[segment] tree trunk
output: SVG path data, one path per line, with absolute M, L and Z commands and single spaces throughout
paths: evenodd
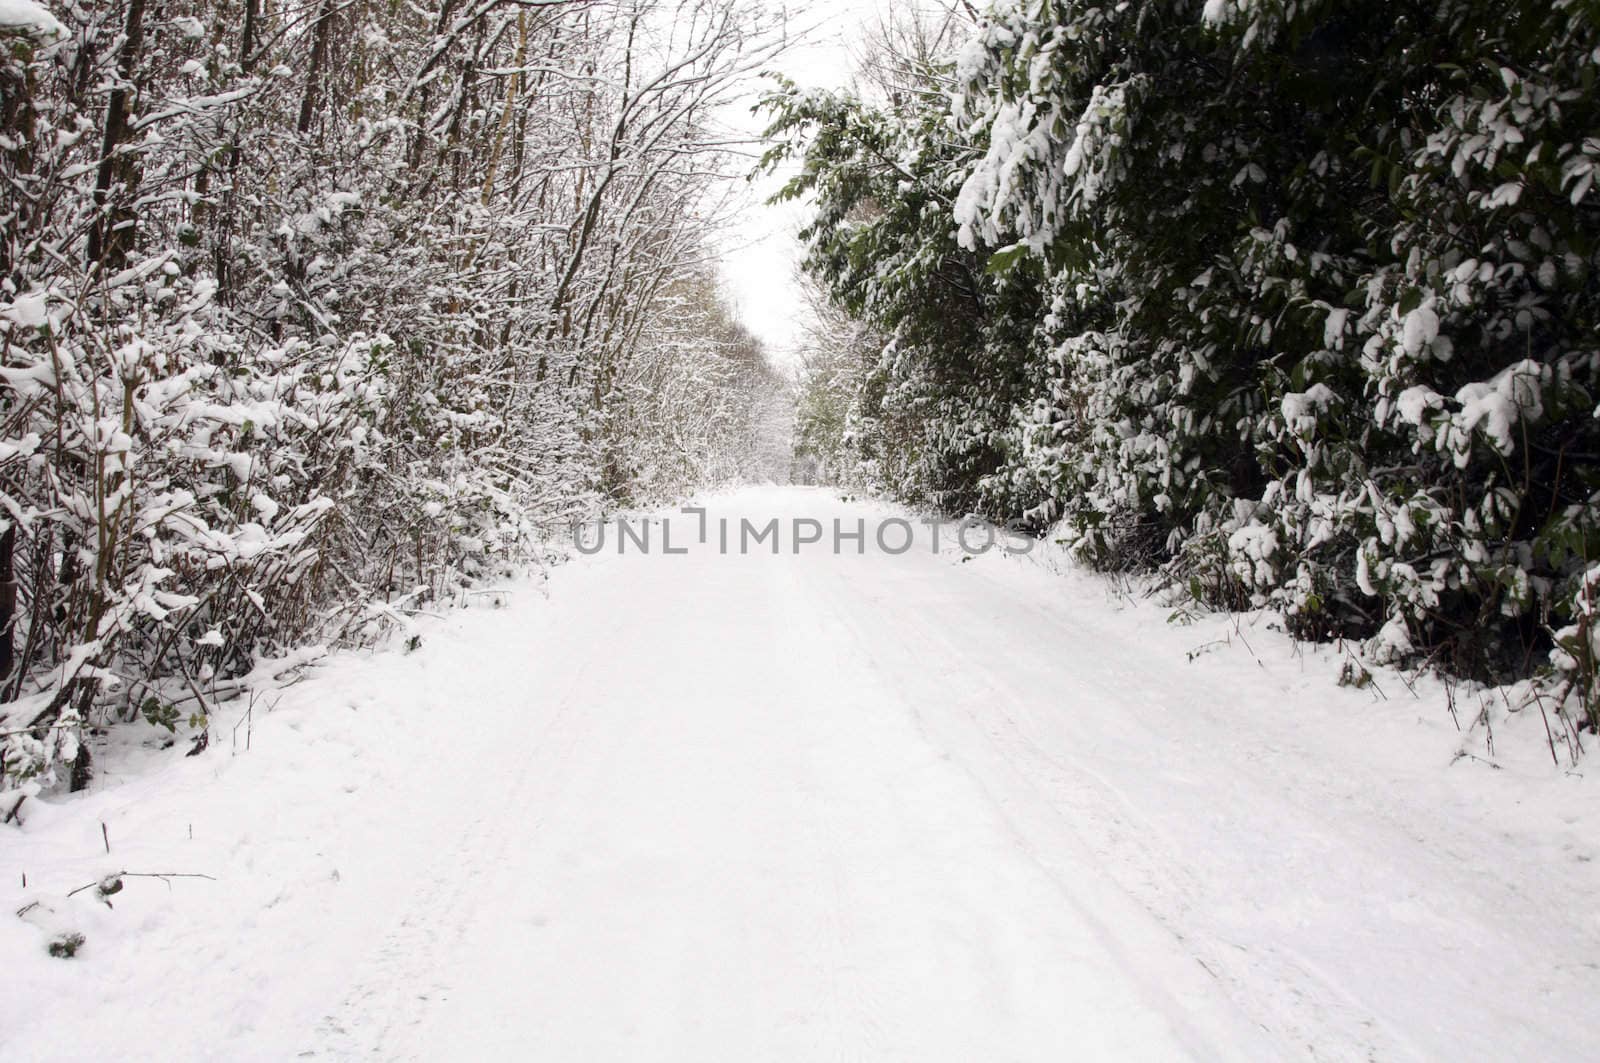
M 326 62 L 332 10 L 332 0 L 322 0 L 312 32 L 313 40 L 305 91 L 302 99 L 297 128 L 298 132 L 303 135 L 310 131 L 319 97 L 320 82 Z
M 133 79 L 143 49 L 145 0 L 129 0 L 124 29 L 124 41 L 117 63 L 117 82 L 110 95 L 104 120 L 101 158 L 97 172 L 94 200 L 100 214 L 89 234 L 87 260 L 90 267 L 116 271 L 124 266 L 133 243 L 135 218 L 129 202 L 138 185 L 139 171 L 135 157 L 121 151 L 130 134 L 132 104 L 135 92 Z
M 14 632 L 17 602 L 17 585 L 15 575 L 15 558 L 16 526 L 14 518 L 0 537 L 0 684 L 9 679 L 15 666 L 15 643 Z

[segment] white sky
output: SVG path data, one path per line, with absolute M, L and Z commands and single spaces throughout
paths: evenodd
M 782 367 L 793 363 L 803 309 L 794 274 L 803 249 L 795 236 L 807 213 L 804 204 L 767 206 L 763 203 L 787 178 L 774 174 L 755 183 L 750 203 L 729 235 L 729 246 L 722 263 L 723 279 L 744 324 L 766 343 L 773 361 Z M 852 65 L 851 50 L 858 48 L 867 27 L 876 24 L 881 13 L 901 5 L 889 0 L 815 0 L 804 7 L 803 24 L 817 27 L 808 34 L 808 43 L 790 48 L 773 64 L 775 69 L 805 87 L 841 88 L 849 84 Z M 752 135 L 758 134 L 766 120 L 747 114 L 755 95 L 727 119 Z

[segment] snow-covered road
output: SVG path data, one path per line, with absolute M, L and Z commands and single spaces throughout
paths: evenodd
M 547 598 L 525 587 L 506 610 L 471 609 L 424 627 L 422 648 L 336 661 L 254 721 L 251 752 L 160 758 L 81 800 L 40 809 L 0 857 L 10 899 L 45 898 L 89 940 L 74 961 L 46 958 L 34 925 L 8 918 L 0 944 L 26 997 L 0 993 L 0 1057 L 303 1058 L 616 1060 L 1593 1059 L 1592 1001 L 1600 949 L 1593 787 L 1548 765 L 1450 762 L 1455 729 L 1442 705 L 1388 677 L 1387 699 L 1333 686 L 1331 658 L 1298 654 L 1279 634 L 1213 620 L 1177 627 L 1151 604 L 1117 601 L 1096 578 L 1047 573 L 1035 561 L 917 547 L 894 557 L 872 546 L 872 526 L 890 512 L 813 489 L 756 489 L 714 499 L 709 516 L 785 521 L 781 555 L 695 546 L 688 555 L 596 555 L 554 570 Z M 793 518 L 869 522 L 866 555 L 788 543 Z M 218 880 L 129 880 L 112 910 L 64 891 L 116 869 L 208 872 Z M 696 524 L 673 518 L 674 547 Z

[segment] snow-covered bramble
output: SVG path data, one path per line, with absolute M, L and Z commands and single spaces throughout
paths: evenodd
M 709 118 L 770 53 L 762 14 L 738 14 L 730 0 L 688 0 L 674 21 L 651 2 L 566 5 L 267 5 L 251 0 L 69 5 L 2 0 L 0 13 L 0 583 L 0 819 L 39 787 L 88 777 L 86 730 L 137 716 L 173 730 L 187 722 L 203 744 L 209 707 L 308 658 L 303 647 L 371 638 L 393 617 L 507 572 L 580 512 L 750 469 L 764 362 L 749 346 L 683 332 L 680 288 L 697 287 L 707 319 L 722 313 L 704 282 L 705 234 L 729 204 L 721 174 L 730 158 Z M 705 405 L 717 418 L 691 427 L 686 413 Z

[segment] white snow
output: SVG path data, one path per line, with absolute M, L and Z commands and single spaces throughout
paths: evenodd
M 45 37 L 65 36 L 67 32 L 60 22 L 43 6 L 31 0 L 0 0 L 0 28 L 29 31 Z
M 264 520 L 270 522 L 275 518 L 281 508 L 277 502 L 264 492 L 258 492 L 251 499 L 252 508 L 262 516 Z
M 1403 390 L 1397 399 L 1397 408 L 1402 418 L 1411 425 L 1420 426 L 1431 412 L 1440 408 L 1443 404 L 1443 397 L 1425 385 L 1414 385 Z
M 1329 310 L 1324 325 L 1324 345 L 1331 350 L 1340 350 L 1343 346 L 1344 331 L 1350 312 L 1344 308 L 1334 308 Z
M 1431 306 L 1421 305 L 1410 311 L 1404 318 L 1402 341 L 1406 354 L 1415 357 L 1436 340 L 1439 334 L 1439 318 Z
M 1099 579 L 997 551 L 972 560 L 924 545 L 892 557 L 876 549 L 873 525 L 898 513 L 815 490 L 757 489 L 711 499 L 708 518 L 866 520 L 865 555 L 817 547 L 782 553 L 595 556 L 557 567 L 548 580 L 414 626 L 420 648 L 337 656 L 310 677 L 213 722 L 211 749 L 191 758 L 152 727 L 146 745 L 100 755 L 101 777 L 87 795 L 26 803 L 24 827 L 0 827 L 0 902 L 26 919 L 0 914 L 8 991 L 0 995 L 0 1056 L 18 1059 L 1339 1059 L 1580 1059 L 1593 1056 L 1588 1014 L 1600 928 L 1589 900 L 1600 894 L 1592 785 L 1550 764 L 1537 716 L 1495 714 L 1492 755 L 1471 692 L 1459 693 L 1459 733 L 1436 684 L 1377 668 L 1364 690 L 1336 687 L 1342 653 L 1296 647 L 1261 618 L 1167 623 L 1169 609 L 1114 597 Z M 88 886 L 119 870 L 212 878 L 125 878 L 109 909 Z M 46 956 L 49 934 L 83 933 L 75 959 Z M 677 516 L 672 542 L 693 544 L 695 518 Z
M 1318 413 L 1331 407 L 1338 401 L 1335 393 L 1326 384 L 1318 383 L 1313 385 L 1305 392 L 1289 392 L 1281 400 L 1281 409 L 1285 422 L 1291 432 L 1309 437 L 1316 431 Z
M 47 298 L 44 292 L 35 292 L 18 296 L 10 303 L 0 307 L 0 318 L 23 328 L 38 328 L 48 323 Z M 0 6 L 0 25 L 7 25 L 4 21 L 4 9 Z M 0 0 L 1 5 L 18 0 Z
M 1522 421 L 1532 422 L 1540 419 L 1544 412 L 1542 390 L 1550 380 L 1550 369 L 1532 360 L 1522 360 L 1501 371 L 1491 381 L 1468 384 L 1458 391 L 1456 398 L 1462 405 L 1459 422 L 1467 432 L 1480 426 L 1501 453 L 1509 454 L 1516 445 L 1515 427 Z

